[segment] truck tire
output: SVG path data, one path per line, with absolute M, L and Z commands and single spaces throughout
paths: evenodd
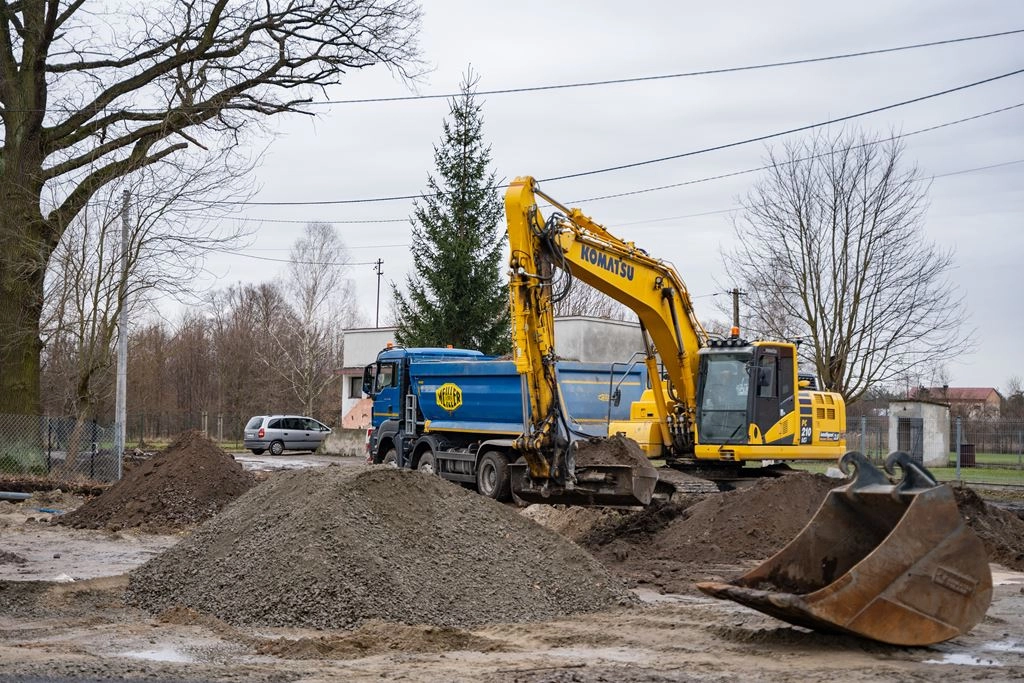
M 480 494 L 492 499 L 502 501 L 508 500 L 511 494 L 510 485 L 510 472 L 507 458 L 501 453 L 497 451 L 489 451 L 482 456 L 477 467 L 477 490 Z
M 416 469 L 427 474 L 436 474 L 436 459 L 433 452 L 429 450 L 425 450 L 420 457 Z
M 398 467 L 397 460 L 397 452 L 393 447 L 386 452 L 381 461 L 381 464 L 396 468 Z

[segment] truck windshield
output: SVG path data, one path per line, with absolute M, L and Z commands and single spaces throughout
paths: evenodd
M 751 356 L 746 354 L 709 354 L 706 359 L 701 396 L 698 434 L 702 443 L 731 443 L 744 442 L 747 437 L 747 412 L 749 379 L 747 369 Z

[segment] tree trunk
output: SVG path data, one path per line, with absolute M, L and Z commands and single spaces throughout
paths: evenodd
M 8 179 L 0 177 L 0 281 L 0 413 L 40 415 L 40 353 L 42 348 L 39 323 L 42 310 L 46 260 L 50 252 L 45 221 L 39 211 L 39 197 L 26 197 L 24 193 L 15 191 Z

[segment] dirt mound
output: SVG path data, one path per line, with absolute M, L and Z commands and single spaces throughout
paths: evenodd
M 1016 570 L 1024 570 L 1024 521 L 1012 513 L 984 502 L 974 490 L 967 488 L 954 488 L 959 510 L 984 545 L 987 553 L 992 561 Z
M 635 599 L 599 563 L 574 544 L 521 516 L 514 510 L 432 476 L 384 467 L 353 470 L 329 467 L 284 472 L 252 490 L 178 544 L 130 574 L 128 601 L 155 613 L 177 606 L 200 610 L 234 624 L 350 629 L 372 620 L 462 628 L 488 623 L 542 620 L 573 613 L 602 610 Z
M 353 659 L 394 652 L 438 653 L 462 650 L 485 652 L 503 651 L 508 647 L 501 641 L 478 636 L 458 628 L 397 624 L 372 620 L 356 630 L 339 636 L 325 636 L 317 638 L 279 639 L 266 640 L 257 646 L 257 653 L 291 659 Z
M 118 530 L 135 527 L 149 531 L 175 530 L 207 520 L 229 503 L 254 485 L 254 480 L 231 455 L 222 450 L 200 432 L 190 431 L 182 434 L 160 454 L 139 464 L 126 473 L 124 478 L 101 495 L 58 519 L 58 523 L 78 528 L 85 528 Z
M 581 538 L 581 543 L 618 574 L 637 582 L 651 584 L 669 592 L 691 592 L 693 581 L 735 573 L 736 566 L 768 557 L 795 537 L 815 513 L 828 491 L 845 481 L 799 472 L 761 481 L 748 488 L 692 499 L 696 502 L 654 504 L 641 511 L 609 518 L 597 524 Z
M 608 465 L 626 465 L 634 467 L 652 467 L 648 458 L 636 442 L 624 436 L 616 435 L 608 438 L 597 438 L 579 441 L 576 447 L 576 463 L 577 467 Z

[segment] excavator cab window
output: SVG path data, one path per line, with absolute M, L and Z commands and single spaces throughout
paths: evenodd
M 750 352 L 732 352 L 728 353 L 713 353 L 702 356 L 703 367 L 700 377 L 698 412 L 698 432 L 701 443 L 741 443 L 747 439 L 749 388 L 751 381 L 751 370 L 757 372 L 757 367 L 751 363 L 752 358 Z M 753 378 L 756 385 L 758 375 Z

